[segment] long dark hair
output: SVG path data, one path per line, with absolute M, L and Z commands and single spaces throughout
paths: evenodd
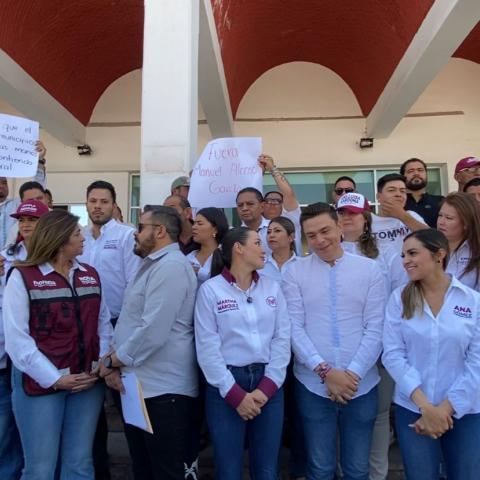
M 228 221 L 224 213 L 221 209 L 213 207 L 207 207 L 199 210 L 195 215 L 202 215 L 217 231 L 215 238 L 217 244 L 221 244 L 225 235 L 229 229 Z
M 465 229 L 465 234 L 459 246 L 466 240 L 470 248 L 471 254 L 464 271 L 460 276 L 460 278 L 471 271 L 475 271 L 476 275 L 476 279 L 475 284 L 478 285 L 480 274 L 480 208 L 477 202 L 472 195 L 461 192 L 450 193 L 443 201 L 442 204 L 447 204 L 455 209 L 461 220 Z
M 363 255 L 367 257 L 372 259 L 376 259 L 379 255 L 379 251 L 376 239 L 372 233 L 372 216 L 370 212 L 364 211 L 362 214 L 364 218 L 365 222 L 364 226 L 364 230 L 362 234 L 358 239 L 358 245 L 360 250 Z
M 285 229 L 287 235 L 292 235 L 292 233 L 294 237 L 293 239 L 290 243 L 290 250 L 295 253 L 296 253 L 295 239 L 295 225 L 290 219 L 283 216 L 277 216 L 270 220 L 269 225 L 269 229 L 273 222 L 278 224 Z
M 443 270 L 445 270 L 447 265 L 449 250 L 448 241 L 443 233 L 433 228 L 423 229 L 411 233 L 404 238 L 404 243 L 410 238 L 415 238 L 427 249 L 433 254 L 437 253 L 441 249 L 445 250 L 447 254 L 443 260 Z M 424 304 L 423 294 L 421 288 L 420 281 L 410 281 L 404 288 L 401 294 L 401 298 L 403 307 L 402 318 L 410 319 L 414 316 L 416 311 L 422 311 Z
M 232 262 L 232 253 L 234 245 L 238 242 L 242 245 L 246 244 L 249 235 L 253 230 L 246 227 L 237 227 L 229 230 L 225 235 L 222 242 L 214 252 L 212 257 L 211 278 L 221 273 L 224 267 L 230 269 Z

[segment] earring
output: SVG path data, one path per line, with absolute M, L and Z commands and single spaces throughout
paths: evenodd
M 217 234 L 216 233 L 216 232 L 212 234 L 212 236 L 215 240 Z

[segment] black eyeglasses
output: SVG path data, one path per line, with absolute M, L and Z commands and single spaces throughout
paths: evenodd
M 283 203 L 281 199 L 273 198 L 266 198 L 264 201 L 265 203 L 273 205 L 279 205 Z
M 352 193 L 354 192 L 354 188 L 350 188 L 351 187 L 347 188 L 336 188 L 334 191 L 336 195 L 342 195 L 345 193 Z
M 137 226 L 137 232 L 140 233 L 141 233 L 144 228 L 144 227 L 149 226 L 159 227 L 163 225 L 156 224 L 140 223 L 138 223 Z

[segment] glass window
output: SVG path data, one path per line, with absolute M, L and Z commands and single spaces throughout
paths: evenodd
M 134 225 L 137 225 L 139 221 L 140 211 L 140 174 L 131 174 L 130 206 L 129 211 L 128 221 Z
M 358 192 L 363 194 L 375 208 L 376 206 L 376 187 L 377 179 L 387 174 L 400 172 L 398 168 L 387 168 L 356 170 L 340 170 L 320 172 L 283 172 L 292 186 L 297 196 L 299 202 L 302 206 L 321 201 L 330 203 L 332 191 L 336 180 L 342 176 L 351 177 L 356 183 Z M 130 221 L 135 224 L 138 220 L 138 215 L 140 208 L 140 177 L 137 173 L 131 176 L 131 196 Z M 442 173 L 440 167 L 429 167 L 428 172 L 428 192 L 437 195 L 442 195 Z M 269 173 L 263 176 L 264 193 L 277 189 L 275 181 Z M 231 209 L 225 209 L 225 213 L 230 224 L 234 226 L 241 225 L 235 208 Z

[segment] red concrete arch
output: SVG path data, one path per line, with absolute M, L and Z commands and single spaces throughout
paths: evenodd
M 434 0 L 392 0 L 388 2 L 360 2 L 356 0 L 305 0 L 298 2 L 271 0 L 211 0 L 217 27 L 232 108 L 235 114 L 242 97 L 253 82 L 266 71 L 281 64 L 293 61 L 307 61 L 321 64 L 333 70 L 347 82 L 354 92 L 365 116 L 369 113 L 432 5 Z
M 86 126 L 96 103 L 103 92 L 113 81 L 127 73 L 142 66 L 144 0 L 45 0 L 41 1 L 23 0 L 2 0 L 1 11 L 0 47 L 79 120 Z

